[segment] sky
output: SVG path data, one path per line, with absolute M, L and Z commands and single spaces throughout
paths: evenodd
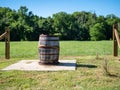
M 120 0 L 0 0 L 0 7 L 8 7 L 12 9 L 18 10 L 20 7 L 21 6 L 25 6 L 29 9 L 28 10 L 33 12 L 33 14 L 44 17 L 52 16 L 54 14 L 62 11 L 67 13 L 72 14 L 73 12 L 80 11 L 84 11 L 94 13 L 94 11 L 97 15 L 101 15 L 105 16 L 109 14 L 113 14 L 119 17 L 120 17 Z

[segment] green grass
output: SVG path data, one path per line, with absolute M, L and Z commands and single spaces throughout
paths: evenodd
M 29 71 L 0 71 L 0 90 L 120 90 L 120 64 L 119 57 L 113 57 L 112 54 L 112 41 L 91 41 L 93 42 L 85 41 L 61 41 L 60 44 L 60 59 L 76 59 L 77 61 L 77 69 L 74 71 L 65 71 L 49 72 Z M 1 69 L 11 64 L 23 59 L 39 59 L 38 56 L 38 52 L 37 48 L 38 42 L 11 42 L 11 59 L 9 60 L 4 59 L 4 42 L 0 42 L 0 69 Z M 103 65 L 105 56 L 106 56 L 108 60 L 109 70 L 112 74 L 116 74 L 113 76 L 107 76 L 104 72 Z M 96 53 L 98 53 L 98 59 L 94 59 L 96 58 Z
M 112 41 L 90 41 L 92 42 L 88 41 L 63 41 L 60 43 L 61 49 L 60 47 L 61 50 L 60 55 L 65 56 L 82 56 L 80 55 L 84 56 L 82 55 L 86 56 L 91 55 L 96 55 L 96 53 L 103 54 L 105 52 L 107 54 L 111 55 L 112 53 Z
M 60 57 L 63 56 L 81 56 L 96 55 L 96 53 L 100 53 L 98 54 L 103 55 L 104 51 L 107 55 L 112 55 L 112 41 L 90 41 L 92 42 L 88 41 L 61 41 L 60 44 Z M 11 42 L 10 45 L 11 45 L 11 49 L 10 54 L 11 52 L 11 58 L 38 58 L 38 42 Z M 2 42 L 0 42 L 0 58 L 3 58 L 4 56 L 4 43 Z

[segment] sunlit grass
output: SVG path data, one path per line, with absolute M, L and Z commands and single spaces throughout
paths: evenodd
M 112 41 L 60 41 L 60 57 L 63 56 L 81 56 L 96 55 L 96 53 L 99 53 L 101 55 L 105 54 L 104 53 L 108 55 L 112 55 Z M 38 58 L 38 42 L 31 42 L 33 41 L 29 42 L 28 41 L 24 42 L 11 42 L 10 45 L 10 50 L 11 58 Z M 0 42 L 0 58 L 3 58 L 4 56 L 4 52 L 5 54 L 4 49 L 5 49 L 4 46 L 4 42 Z M 120 50 L 119 51 L 120 53 Z
M 112 41 L 104 41 L 92 42 L 84 41 L 86 42 L 76 41 L 61 41 L 60 44 L 60 59 L 76 59 L 77 61 L 77 69 L 74 71 L 65 71 L 49 72 L 29 71 L 0 71 L 0 90 L 120 90 L 120 76 L 119 78 L 120 72 L 120 63 L 119 58 L 116 58 L 112 56 Z M 0 41 L 0 69 L 1 69 L 11 64 L 23 59 L 39 59 L 38 57 L 38 53 L 37 48 L 38 42 L 11 42 L 11 59 L 9 60 L 4 59 L 4 43 Z M 107 56 L 108 63 L 109 67 L 109 71 L 114 74 L 119 75 L 117 76 L 108 76 L 104 74 L 103 65 L 104 61 L 104 57 L 105 57 Z M 96 53 L 98 53 L 99 58 L 97 60 L 96 57 Z

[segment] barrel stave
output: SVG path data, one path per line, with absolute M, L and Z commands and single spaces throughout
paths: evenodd
M 38 48 L 39 55 L 40 61 L 39 63 L 42 64 L 58 64 L 59 62 L 58 63 L 59 57 L 59 37 L 53 36 L 44 35 L 40 35 L 39 39 Z

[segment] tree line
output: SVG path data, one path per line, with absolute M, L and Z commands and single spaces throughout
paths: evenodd
M 11 41 L 18 41 L 25 40 L 34 41 L 38 40 L 40 34 L 44 34 L 55 35 L 59 36 L 61 40 L 82 40 L 80 41 L 87 40 L 110 40 L 112 37 L 112 26 L 114 23 L 118 23 L 120 22 L 120 18 L 114 15 L 115 14 L 110 14 L 106 16 L 101 16 L 103 15 L 98 16 L 94 13 L 82 11 L 80 12 L 74 12 L 71 14 L 69 14 L 65 12 L 59 12 L 52 15 L 52 17 L 46 17 L 48 18 L 38 16 L 33 14 L 33 12 L 28 10 L 29 9 L 25 6 L 21 6 L 18 10 L 13 10 L 7 7 L 0 7 L 0 35 L 5 31 L 5 27 L 10 27 L 10 31 L 11 33 L 10 35 Z

